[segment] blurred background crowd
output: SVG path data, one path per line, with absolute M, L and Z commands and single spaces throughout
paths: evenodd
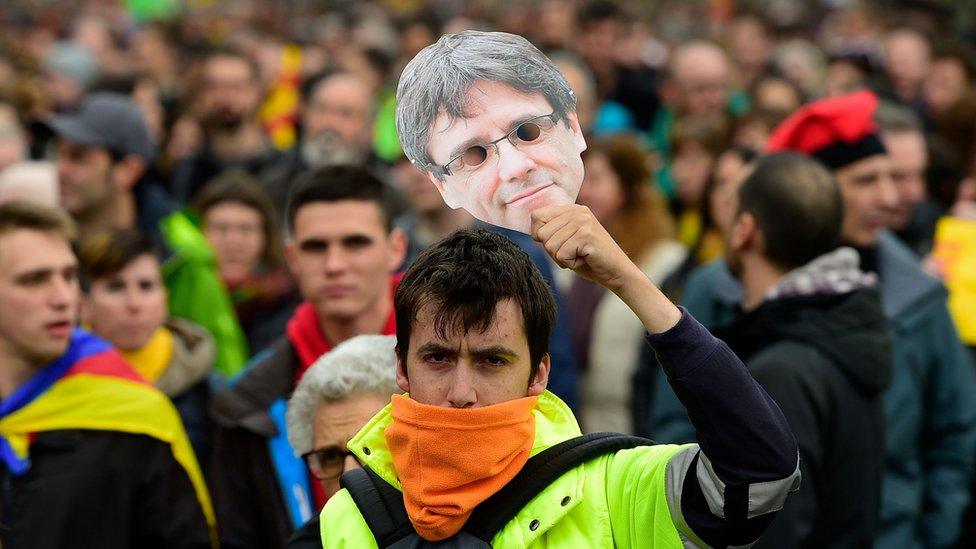
M 469 29 L 506 31 L 524 36 L 553 59 L 576 93 L 579 122 L 586 136 L 585 175 L 578 201 L 591 209 L 627 253 L 675 302 L 683 302 L 690 273 L 723 255 L 723 230 L 732 222 L 731 196 L 779 124 L 808 102 L 870 89 L 881 101 L 877 119 L 890 159 L 894 193 L 872 208 L 878 228 L 892 233 L 926 271 L 956 292 L 936 230 L 944 217 L 976 220 L 976 2 L 817 0 L 690 1 L 536 0 L 506 1 L 421 0 L 351 1 L 305 0 L 6 0 L 0 13 L 0 201 L 27 199 L 61 206 L 78 222 L 83 283 L 81 322 L 109 341 L 176 402 L 201 463 L 210 462 L 216 428 L 209 405 L 213 377 L 234 379 L 255 356 L 267 351 L 299 319 L 315 265 L 285 249 L 301 218 L 290 198 L 294 186 L 310 169 L 364 167 L 391 195 L 391 223 L 406 235 L 400 271 L 427 245 L 475 221 L 462 210 L 449 209 L 426 176 L 414 168 L 400 151 L 394 121 L 397 75 L 416 53 L 445 34 Z M 584 430 L 615 430 L 672 442 L 655 410 L 655 385 L 634 318 L 604 291 L 541 258 L 538 263 L 556 291 L 561 315 L 553 338 L 554 390 L 578 412 Z M 931 527 L 948 535 L 918 536 L 920 547 L 973 543 L 975 519 L 963 520 L 965 505 L 959 505 Z M 976 345 L 976 310 L 953 306 L 955 328 L 970 350 Z M 386 285 L 385 257 L 347 267 L 369 285 L 377 269 Z M 971 470 L 976 419 L 964 424 Z M 949 486 L 959 503 L 969 501 L 970 485 Z M 361 176 L 341 171 L 330 172 L 349 186 Z M 971 231 L 948 245 L 972 246 Z

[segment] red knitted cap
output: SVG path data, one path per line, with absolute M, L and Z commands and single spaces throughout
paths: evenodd
M 878 104 L 878 98 L 870 91 L 861 91 L 846 96 L 815 101 L 803 106 L 773 130 L 766 147 L 766 152 L 796 151 L 818 158 L 833 170 L 866 157 L 885 153 L 884 147 L 877 135 L 877 126 L 874 117 Z

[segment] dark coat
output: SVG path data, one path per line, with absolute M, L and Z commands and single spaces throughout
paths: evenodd
M 884 415 L 882 395 L 891 378 L 892 359 L 890 338 L 877 291 L 860 290 L 849 293 L 785 298 L 765 303 L 755 310 L 739 317 L 732 325 L 716 332 L 745 363 L 750 372 L 781 408 L 798 442 L 802 480 L 800 490 L 792 496 L 755 547 L 871 547 L 878 525 L 882 473 L 884 466 Z
M 946 305 L 946 290 L 940 282 L 923 272 L 909 250 L 887 231 L 880 231 L 877 249 L 877 266 L 882 304 L 892 336 L 894 366 L 891 384 L 885 394 L 887 456 L 883 489 L 881 533 L 875 546 L 886 549 L 890 547 L 950 547 L 959 535 L 963 514 L 969 500 L 969 487 L 974 477 L 974 450 L 976 439 L 976 378 L 970 356 L 959 338 Z M 650 356 L 642 364 L 642 376 L 635 385 L 636 425 L 643 427 L 638 433 L 662 442 L 685 442 L 695 437 L 687 416 Z M 743 290 L 721 260 L 701 266 L 688 278 L 681 302 L 701 323 L 710 328 L 724 325 L 733 318 Z
M 287 543 L 287 549 L 320 549 L 323 547 L 320 529 L 320 517 L 316 515 L 294 533 Z
M 0 502 L 0 544 L 5 549 L 116 549 L 143 548 L 152 549 L 211 548 L 209 530 L 193 487 L 185 471 L 174 457 L 168 444 L 148 436 L 109 431 L 77 430 L 40 432 L 31 445 L 31 469 L 21 477 L 11 477 L 6 467 L 0 467 L 2 498 Z
M 210 473 L 211 489 L 222 549 L 250 548 L 275 549 L 284 547 L 294 529 L 283 497 L 269 449 L 268 440 L 280 432 L 267 410 L 277 399 L 289 397 L 294 388 L 294 373 L 299 362 L 287 337 L 283 336 L 257 358 L 236 384 L 215 394 L 210 411 L 218 425 L 213 446 Z

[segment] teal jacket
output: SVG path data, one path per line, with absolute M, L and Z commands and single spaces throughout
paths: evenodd
M 942 284 L 922 271 L 911 251 L 889 232 L 881 232 L 878 245 L 880 289 L 883 308 L 892 333 L 894 363 L 892 381 L 884 396 L 886 423 L 886 456 L 883 480 L 880 529 L 876 544 L 880 548 L 949 547 L 960 532 L 962 515 L 968 503 L 976 450 L 976 376 L 969 356 L 958 336 L 946 306 L 947 293 Z M 743 292 L 722 261 L 716 261 L 694 270 L 687 281 L 681 303 L 706 327 L 723 326 L 732 320 Z M 650 421 L 652 438 L 662 442 L 689 442 L 695 437 L 686 413 L 660 374 L 648 390 L 653 392 Z

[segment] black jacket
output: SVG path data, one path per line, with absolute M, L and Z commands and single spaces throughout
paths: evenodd
M 40 432 L 31 445 L 31 468 L 22 476 L 13 478 L 5 467 L 0 467 L 2 498 L 0 502 L 0 544 L 5 549 L 115 549 L 144 548 L 150 549 L 211 548 L 210 533 L 193 487 L 185 471 L 174 457 L 168 444 L 148 436 L 109 431 L 77 430 Z
M 716 332 L 745 363 L 750 372 L 782 409 L 798 442 L 801 459 L 802 486 L 792 496 L 755 547 L 871 547 L 878 523 L 881 478 L 884 462 L 884 420 L 881 396 L 891 377 L 890 339 L 877 291 L 859 290 L 844 294 L 785 298 L 769 302 L 739 317 L 731 326 Z
M 222 390 L 213 396 L 211 412 L 218 425 L 213 445 L 210 474 L 211 489 L 222 549 L 252 548 L 271 549 L 283 548 L 294 530 L 281 490 L 269 450 L 268 439 L 279 432 L 267 410 L 279 398 L 288 397 L 294 389 L 294 375 L 298 360 L 287 337 L 283 336 L 265 352 L 257 357 L 256 361 L 232 388 Z

